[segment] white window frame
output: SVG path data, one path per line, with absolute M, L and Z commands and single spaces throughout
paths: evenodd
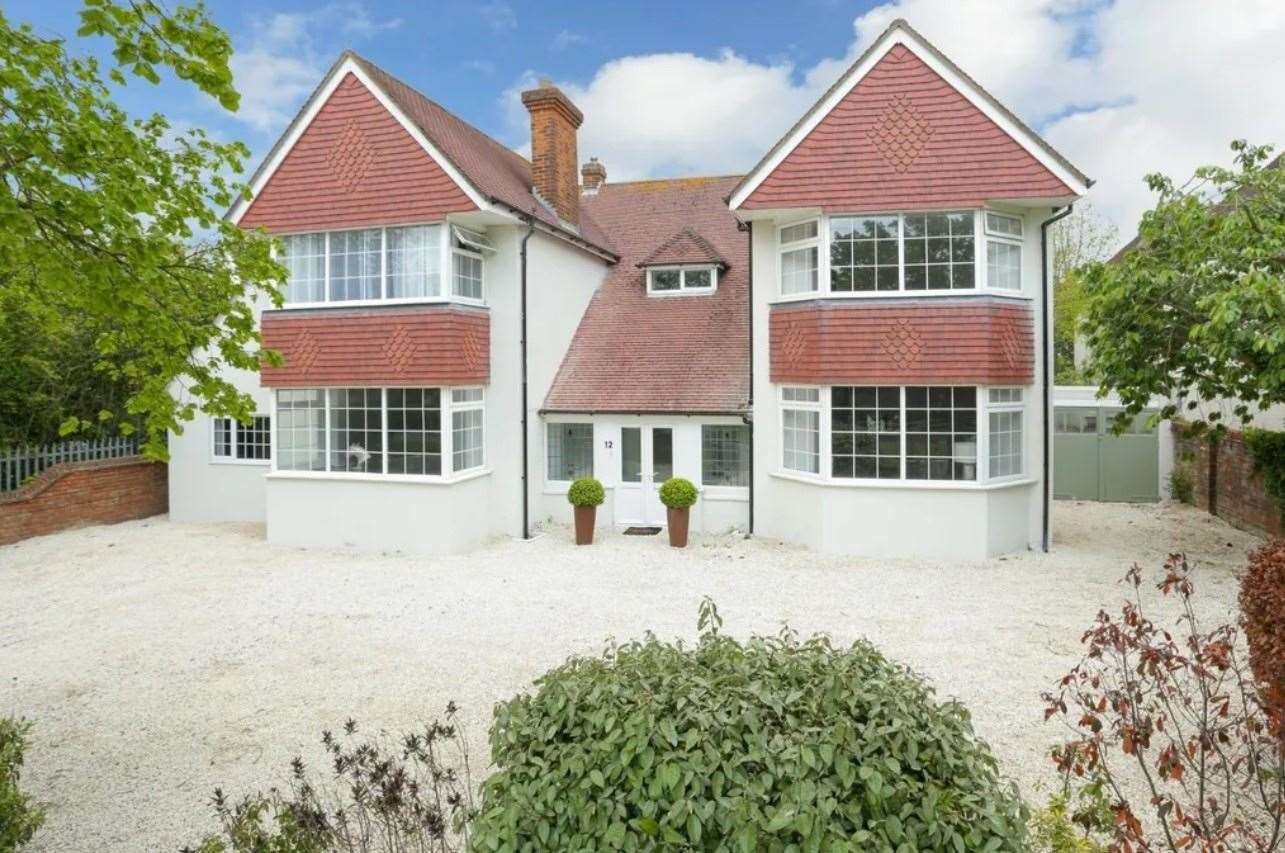
M 929 210 L 838 212 L 782 222 L 776 229 L 776 254 L 777 264 L 774 302 L 808 301 L 820 298 L 851 299 L 947 298 L 982 294 L 1031 299 L 1023 277 L 1021 290 L 990 287 L 987 274 L 987 241 L 993 239 L 1018 245 L 1025 254 L 1025 226 L 1023 222 L 1023 238 L 990 234 L 986 228 L 987 214 L 1023 221 L 1019 214 L 987 207 L 955 207 Z M 905 216 L 910 215 L 973 212 L 974 282 L 973 288 L 905 290 Z M 881 291 L 835 291 L 830 288 L 832 220 L 856 217 L 880 217 L 896 217 L 898 221 L 898 289 Z M 816 246 L 818 251 L 818 281 L 816 290 L 787 294 L 782 291 L 782 256 L 785 252 Z M 782 243 L 780 234 L 784 229 L 811 221 L 818 223 L 818 237 L 814 240 Z
M 598 429 L 593 419 L 578 418 L 574 416 L 568 416 L 548 419 L 544 422 L 543 449 L 543 468 L 546 491 L 560 493 L 565 492 L 573 481 L 567 480 L 553 479 L 549 477 L 549 433 L 552 428 L 563 426 L 588 426 L 590 430 L 590 462 L 592 470 L 588 476 L 597 477 L 598 462 L 597 453 Z
M 666 265 L 647 268 L 646 272 L 647 292 L 649 296 L 669 297 L 674 296 L 690 296 L 709 295 L 717 292 L 718 282 L 718 265 Z M 680 275 L 680 283 L 678 290 L 656 290 L 653 285 L 653 273 L 661 271 L 677 271 Z M 687 283 L 687 272 L 706 271 L 710 272 L 711 284 L 707 287 L 689 287 Z
M 485 409 L 486 393 L 485 386 L 398 385 L 379 386 L 382 436 L 381 472 L 356 472 L 334 471 L 330 469 L 331 411 L 329 390 L 340 388 L 372 387 L 356 385 L 338 385 L 334 386 L 318 386 L 301 389 L 289 388 L 273 389 L 270 418 L 274 432 L 272 438 L 273 447 L 269 477 L 278 478 L 356 480 L 393 483 L 400 482 L 449 484 L 489 474 Z M 425 474 L 387 474 L 388 456 L 388 391 L 393 389 L 438 390 L 441 409 L 441 473 L 433 475 Z M 281 390 L 319 390 L 323 392 L 324 454 L 326 469 L 321 471 L 289 470 L 278 468 L 276 450 L 277 408 L 277 392 Z M 454 471 L 453 423 L 452 411 L 479 407 L 483 411 L 482 466 Z M 457 404 L 453 402 L 452 390 L 481 390 L 481 400 Z
M 1022 386 L 979 386 L 979 433 L 978 438 L 979 472 L 985 459 L 986 482 L 998 482 L 1019 481 L 1029 477 L 1029 409 L 1027 388 Z M 1021 445 L 1018 461 L 1018 471 L 1012 474 L 996 475 L 991 472 L 990 439 L 990 414 L 992 413 L 1015 412 L 1019 414 L 1019 431 Z M 1017 391 L 1017 400 L 992 401 L 993 391 Z
M 782 384 L 778 390 L 779 409 L 777 434 L 780 447 L 777 462 L 781 470 L 791 475 L 812 479 L 823 479 L 828 477 L 827 464 L 830 457 L 826 448 L 829 432 L 826 416 L 829 408 L 829 388 L 825 386 L 798 384 Z M 785 414 L 786 410 L 816 412 L 818 417 L 818 469 L 816 473 L 788 467 L 785 462 Z M 817 399 L 813 401 L 786 400 L 786 391 L 797 390 L 817 391 Z
M 449 471 L 451 475 L 469 473 L 486 468 L 487 461 L 486 444 L 485 390 L 483 386 L 453 386 L 443 389 L 443 433 L 447 430 L 449 422 L 451 453 Z M 454 416 L 456 412 L 478 411 L 481 417 L 481 458 L 477 465 L 461 468 L 455 468 L 454 428 Z M 456 401 L 455 396 L 457 392 L 478 391 L 477 400 Z M 448 469 L 444 461 L 443 468 L 445 473 Z M 443 447 L 447 445 L 443 436 Z
M 486 254 L 494 252 L 484 235 L 444 221 L 398 223 L 385 225 L 303 231 L 277 235 L 282 237 L 321 234 L 324 238 L 324 270 L 322 284 L 323 301 L 284 302 L 280 310 L 313 309 L 327 307 L 360 307 L 413 304 L 456 303 L 486 306 Z M 388 298 L 388 232 L 395 229 L 434 226 L 439 227 L 439 295 Z M 379 229 L 381 235 L 379 299 L 333 300 L 329 298 L 331 279 L 330 251 L 332 234 Z M 482 285 L 480 299 L 456 295 L 454 277 L 454 256 L 456 252 L 482 261 Z M 470 248 L 456 248 L 456 239 Z M 282 292 L 289 282 L 282 282 Z
M 805 218 L 781 223 L 776 230 L 777 251 L 776 292 L 780 300 L 797 300 L 812 299 L 829 292 L 828 283 L 828 239 L 826 235 L 827 221 L 826 217 L 809 216 Z M 784 254 L 815 247 L 817 251 L 817 287 L 812 290 L 788 294 L 783 291 L 783 266 L 782 259 Z M 782 242 L 781 235 L 785 229 L 814 222 L 817 227 L 816 237 L 786 243 Z
M 985 249 L 982 265 L 988 292 L 1011 295 L 1019 295 L 1026 291 L 1024 277 L 1024 243 L 1025 235 L 1023 219 L 1019 216 L 992 209 L 986 209 L 981 212 L 984 221 Z M 1018 262 L 1018 289 L 991 286 L 990 280 L 989 261 L 989 247 L 992 243 L 1016 247 Z M 992 216 L 1018 223 L 1018 235 L 990 228 L 990 220 Z
M 275 419 L 271 414 L 255 412 L 251 418 L 264 418 L 268 420 L 268 457 L 262 459 L 236 458 L 237 428 L 243 428 L 237 419 L 226 416 L 214 416 L 210 418 L 210 463 L 217 464 L 266 466 L 274 465 L 276 440 L 275 435 Z M 231 421 L 230 444 L 230 455 L 220 455 L 216 453 L 216 439 L 219 421 Z
M 988 385 L 937 382 L 898 384 L 901 428 L 900 475 L 899 479 L 879 478 L 834 477 L 833 471 L 831 386 L 785 383 L 777 384 L 778 415 L 777 422 L 777 439 L 780 444 L 775 475 L 791 479 L 800 479 L 838 487 L 976 490 L 1030 482 L 1033 476 L 1030 472 L 1031 444 L 1029 440 L 1031 418 L 1030 409 L 1034 386 Z M 977 447 L 976 480 L 907 479 L 906 474 L 906 387 L 918 387 L 972 387 L 976 389 L 977 426 L 976 439 Z M 786 409 L 819 411 L 819 472 L 815 474 L 786 467 L 784 459 L 784 413 Z M 990 477 L 989 416 L 991 411 L 1020 411 L 1022 434 L 1021 473 L 999 477 Z M 812 389 L 818 392 L 818 402 L 785 401 L 786 388 Z M 1018 389 L 1021 393 L 1021 401 L 990 403 L 990 389 Z M 891 384 L 854 382 L 837 385 L 865 387 Z

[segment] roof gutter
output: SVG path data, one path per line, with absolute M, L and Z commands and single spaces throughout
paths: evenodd
M 1051 504 L 1053 491 L 1051 450 L 1052 422 L 1051 398 L 1052 392 L 1052 375 L 1051 364 L 1053 357 L 1050 322 L 1053 295 L 1050 281 L 1047 232 L 1048 227 L 1073 212 L 1073 204 L 1068 204 L 1065 208 L 1041 223 L 1040 230 L 1042 293 L 1040 316 L 1041 328 L 1041 339 L 1044 352 L 1041 361 L 1041 372 L 1043 413 L 1042 445 L 1043 493 L 1042 512 L 1042 550 L 1047 553 L 1051 548 Z
M 528 243 L 536 228 L 534 215 L 526 215 L 527 230 L 522 239 L 520 251 L 520 340 L 521 386 L 522 474 L 521 476 L 522 496 L 522 540 L 530 540 L 529 438 L 528 379 L 528 318 L 527 314 L 528 296 Z
M 487 196 L 488 201 L 492 204 L 510 211 L 532 228 L 570 243 L 610 263 L 615 263 L 620 260 L 618 255 L 576 235 L 566 229 L 553 226 L 536 219 L 534 215 L 523 211 L 493 196 Z

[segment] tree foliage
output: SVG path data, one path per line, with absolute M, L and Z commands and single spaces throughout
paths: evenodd
M 270 239 L 262 233 L 242 231 L 220 216 L 245 190 L 230 177 L 240 173 L 249 151 L 240 143 L 215 141 L 198 128 L 179 131 L 161 114 L 133 119 L 114 102 L 111 89 L 142 80 L 156 83 L 164 72 L 188 82 L 230 110 L 239 103 L 229 67 L 231 42 L 199 5 L 168 10 L 154 0 L 85 0 L 78 37 L 108 37 L 114 46 L 112 63 L 72 54 L 63 40 L 41 37 L 28 26 L 15 26 L 0 14 L 0 232 L 0 302 L 28 325 L 33 338 L 26 369 L 55 378 L 93 367 L 102 385 L 124 394 L 119 408 L 144 424 L 146 453 L 164 458 L 166 431 L 179 429 L 199 411 L 248 418 L 252 401 L 222 377 L 228 368 L 257 369 L 262 358 L 251 304 L 257 299 L 280 300 L 275 283 L 285 272 L 272 258 Z M 63 433 L 123 414 L 95 398 L 99 410 L 79 409 L 91 400 L 63 400 Z M 86 338 L 81 349 L 41 353 L 63 326 Z M 24 386 L 32 409 L 41 408 L 40 385 Z M 3 326 L 11 346 L 21 346 L 22 326 Z M 5 399 L 0 414 L 23 406 Z
M 1086 307 L 1082 270 L 1086 265 L 1107 259 L 1118 240 L 1118 229 L 1109 221 L 1102 217 L 1090 203 L 1084 202 L 1075 206 L 1070 215 L 1054 223 L 1049 232 L 1054 294 L 1054 335 L 1055 381 L 1059 384 L 1083 384 L 1085 378 L 1075 364 L 1075 342 Z
M 1181 414 L 1202 428 L 1225 429 L 1225 414 L 1209 402 L 1229 400 L 1235 417 L 1247 423 L 1256 411 L 1285 401 L 1285 172 L 1280 161 L 1267 165 L 1271 149 L 1238 141 L 1232 144 L 1234 167 L 1203 166 L 1181 187 L 1160 173 L 1147 176 L 1148 185 L 1158 194 L 1156 206 L 1141 217 L 1138 244 L 1116 262 L 1088 265 L 1084 279 L 1088 302 L 1083 325 L 1092 353 L 1091 376 L 1105 390 L 1115 390 L 1131 415 L 1147 407 L 1153 394 L 1170 400 L 1160 417 Z

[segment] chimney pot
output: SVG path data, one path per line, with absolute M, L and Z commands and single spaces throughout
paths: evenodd
M 532 182 L 536 191 L 544 201 L 552 205 L 561 220 L 578 226 L 579 194 L 577 131 L 583 120 L 583 115 L 567 96 L 549 80 L 541 80 L 538 88 L 522 92 L 522 100 L 531 117 Z
M 588 194 L 595 194 L 606 180 L 607 172 L 604 165 L 595 157 L 590 157 L 589 161 L 582 166 L 581 170 L 583 190 Z

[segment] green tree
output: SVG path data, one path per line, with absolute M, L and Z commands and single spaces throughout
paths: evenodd
M 1166 419 L 1180 413 L 1202 428 L 1225 431 L 1224 414 L 1216 409 L 1206 411 L 1201 401 L 1229 400 L 1235 417 L 1246 423 L 1256 411 L 1285 401 L 1285 172 L 1279 159 L 1269 165 L 1270 148 L 1235 141 L 1233 167 L 1203 166 L 1181 187 L 1160 173 L 1147 176 L 1147 183 L 1159 195 L 1155 207 L 1141 216 L 1138 245 L 1114 263 L 1088 265 L 1083 276 L 1088 303 L 1082 326 L 1093 354 L 1088 370 L 1104 390 L 1115 390 L 1131 415 L 1141 411 L 1155 394 L 1170 400 L 1159 415 Z
M 1102 217 L 1090 203 L 1084 202 L 1076 206 L 1071 214 L 1055 223 L 1050 230 L 1050 240 L 1054 294 L 1054 335 L 1055 381 L 1059 384 L 1082 384 L 1087 380 L 1075 363 L 1075 343 L 1086 307 L 1082 270 L 1087 264 L 1108 258 L 1118 241 L 1118 231 L 1112 223 Z
M 167 10 L 157 0 L 85 0 L 78 37 L 107 37 L 113 46 L 111 61 L 71 54 L 63 40 L 39 37 L 30 26 L 13 25 L 0 13 L 0 295 L 7 309 L 19 312 L 31 329 L 33 351 L 65 321 L 90 340 L 85 352 L 31 353 L 31 371 L 52 370 L 58 375 L 87 368 L 87 364 L 59 365 L 48 359 L 63 356 L 89 360 L 104 385 L 127 391 L 120 408 L 145 426 L 145 452 L 163 459 L 167 430 L 178 430 L 199 411 L 245 418 L 251 414 L 251 400 L 222 377 L 227 368 L 257 369 L 262 358 L 251 303 L 262 294 L 277 303 L 284 270 L 272 258 L 270 237 L 238 229 L 220 216 L 246 189 L 231 177 L 241 173 L 248 151 L 242 143 L 213 141 L 200 128 L 178 132 L 162 114 L 133 119 L 112 100 L 112 89 L 143 81 L 158 83 L 164 73 L 186 81 L 231 111 L 239 105 L 229 66 L 231 43 L 199 4 Z M 70 415 L 61 426 L 63 434 L 121 414 L 108 406 L 96 411 L 74 411 L 83 402 L 68 401 Z M 32 408 L 40 406 L 39 387 L 29 387 Z

